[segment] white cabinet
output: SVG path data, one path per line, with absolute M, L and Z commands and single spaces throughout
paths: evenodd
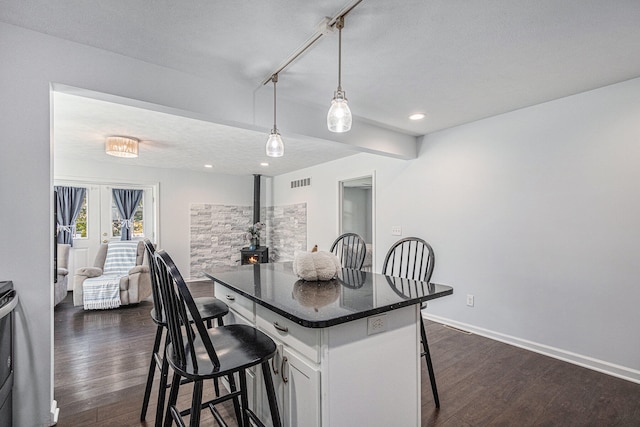
M 276 343 L 278 348 L 277 353 L 271 364 L 271 372 L 274 382 L 280 415 L 282 419 L 283 426 L 287 427 L 306 426 L 320 426 L 320 398 L 321 394 L 320 373 L 320 366 L 310 361 L 277 339 L 272 337 Z M 257 414 L 267 425 L 271 425 L 271 417 L 265 388 L 261 370 L 256 370 L 256 385 Z
M 291 351 L 285 347 L 283 352 L 284 356 L 282 367 L 282 376 L 287 379 L 283 390 L 284 394 L 283 399 L 283 424 L 290 427 L 301 426 L 320 426 L 320 398 L 321 394 L 320 375 L 320 369 L 317 365 L 308 363 L 302 358 L 297 356 Z
M 385 313 L 383 319 L 385 327 L 382 331 L 372 331 L 367 318 L 360 318 L 322 328 L 304 327 L 280 314 L 265 307 L 242 295 L 216 283 L 215 287 L 216 297 L 229 304 L 230 314 L 225 319 L 226 324 L 245 323 L 258 328 L 272 338 L 277 346 L 277 353 L 269 364 L 276 391 L 276 396 L 283 425 L 287 427 L 328 427 L 354 425 L 385 427 L 391 425 L 420 426 L 420 370 L 419 305 L 400 307 Z M 272 424 L 261 366 L 257 366 L 250 372 L 248 380 L 250 407 L 267 426 Z

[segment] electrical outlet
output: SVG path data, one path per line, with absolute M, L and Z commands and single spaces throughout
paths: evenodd
M 380 315 L 376 316 L 368 317 L 368 325 L 367 323 L 368 328 L 367 332 L 369 336 L 370 335 L 386 331 L 387 327 L 386 322 L 386 315 Z
M 401 226 L 392 226 L 391 233 L 392 235 L 396 236 L 400 236 L 402 235 L 402 231 Z
M 470 307 L 473 307 L 474 305 L 474 295 L 468 294 L 466 298 L 466 305 Z

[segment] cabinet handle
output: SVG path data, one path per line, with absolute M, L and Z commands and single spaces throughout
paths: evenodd
M 278 375 L 279 373 L 279 372 L 275 364 L 275 359 L 277 355 L 277 351 L 276 353 L 271 360 L 271 367 L 273 371 L 274 375 Z
M 288 377 L 285 377 L 284 374 L 284 366 L 288 361 L 287 356 L 283 357 L 280 370 L 281 370 L 281 375 L 282 379 L 285 384 L 288 382 Z
M 230 301 L 234 301 L 235 299 L 236 298 L 232 295 L 226 295 L 226 299 Z
M 282 332 L 288 333 L 288 327 L 279 325 L 278 322 L 273 322 L 273 326 L 278 330 Z

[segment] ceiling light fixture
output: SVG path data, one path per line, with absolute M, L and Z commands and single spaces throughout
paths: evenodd
M 278 74 L 276 73 L 272 75 L 271 81 L 273 82 L 274 94 L 274 105 L 273 109 L 274 119 L 274 124 L 270 134 L 266 143 L 266 155 L 270 157 L 282 157 L 284 154 L 284 144 L 281 137 L 280 133 L 278 131 L 276 123 L 276 84 L 278 80 Z
M 425 114 L 423 113 L 415 113 L 409 116 L 410 121 L 411 120 L 415 120 L 413 121 L 420 120 L 421 120 L 425 118 Z
M 105 150 L 106 154 L 118 157 L 130 158 L 134 158 L 138 157 L 138 146 L 139 140 L 134 138 L 118 136 L 107 137 L 105 144 Z
M 327 115 L 327 124 L 329 131 L 340 133 L 349 131 L 351 129 L 352 121 L 352 115 L 348 105 L 348 103 L 341 85 L 341 33 L 344 26 L 344 16 L 340 16 L 335 25 L 338 30 L 339 38 L 338 61 L 338 87 L 331 102 L 331 106 Z

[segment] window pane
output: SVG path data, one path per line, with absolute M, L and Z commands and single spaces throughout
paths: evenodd
M 76 219 L 75 235 L 74 236 L 75 239 L 82 238 L 87 238 L 87 197 L 88 190 L 85 194 L 82 206 Z
M 121 218 L 114 199 L 112 197 L 112 207 L 111 209 L 112 213 L 111 218 L 112 216 L 112 237 L 120 237 L 121 235 Z
M 133 219 L 134 223 L 133 224 L 133 237 L 144 237 L 143 218 L 143 201 L 142 198 L 135 213 Z

